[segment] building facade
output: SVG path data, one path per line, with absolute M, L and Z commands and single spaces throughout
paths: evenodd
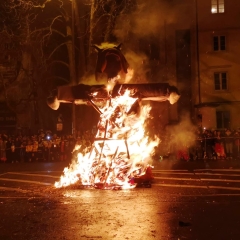
M 240 53 L 240 0 L 185 0 L 183 1 L 175 0 L 170 2 L 172 7 L 168 9 L 168 14 L 164 14 L 159 15 L 159 21 L 162 21 L 162 27 L 159 31 L 160 58 L 159 77 L 159 81 L 165 81 L 177 86 L 181 94 L 181 97 L 176 106 L 172 106 L 169 111 L 168 118 L 169 124 L 177 119 L 181 121 L 182 116 L 189 114 L 192 121 L 202 129 L 218 129 L 222 130 L 228 128 L 235 130 L 240 128 L 240 61 L 239 57 Z M 177 116 L 176 113 L 175 108 L 177 108 Z
M 199 124 L 202 128 L 213 129 L 223 129 L 227 128 L 236 129 L 240 127 L 240 43 L 240 2 L 237 0 L 226 1 L 228 0 L 196 0 L 196 24 L 195 29 L 196 37 L 193 51 L 195 52 L 192 61 L 196 63 L 194 67 L 195 75 L 193 80 L 194 84 L 193 93 L 193 99 L 195 111 L 195 116 Z

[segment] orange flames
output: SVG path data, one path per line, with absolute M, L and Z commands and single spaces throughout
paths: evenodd
M 149 105 L 143 105 L 138 113 L 130 111 L 131 107 L 139 100 L 131 97 L 129 91 L 126 91 L 124 95 L 106 100 L 103 106 L 98 106 L 100 111 L 100 120 L 97 127 L 98 129 L 97 133 L 90 149 L 82 149 L 82 145 L 76 145 L 74 151 L 77 151 L 77 159 L 73 159 L 69 167 L 65 168 L 64 172 L 59 181 L 54 184 L 56 188 L 66 187 L 72 184 L 78 184 L 95 188 L 110 189 L 121 188 L 119 189 L 134 188 L 136 184 L 133 179 L 140 176 L 144 175 L 148 167 L 151 166 L 151 154 L 155 146 L 159 144 L 159 139 L 150 140 L 145 131 L 145 121 L 149 116 L 149 112 L 151 108 Z

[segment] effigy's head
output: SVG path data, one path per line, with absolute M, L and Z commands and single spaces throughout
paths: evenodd
M 93 46 L 97 51 L 98 54 L 97 59 L 95 74 L 96 81 L 100 81 L 99 80 L 102 74 L 105 74 L 108 80 L 121 78 L 120 77 L 120 76 L 126 74 L 128 71 L 129 64 L 121 51 L 121 43 L 120 45 L 112 47 L 101 48 L 95 45 Z

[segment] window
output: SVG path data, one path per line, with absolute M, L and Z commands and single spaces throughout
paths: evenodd
M 220 13 L 224 13 L 225 10 L 224 5 L 224 0 L 211 0 L 211 10 L 212 14 Z
M 216 51 L 222 51 L 226 50 L 226 37 L 224 36 L 214 36 L 213 39 L 213 50 Z
M 228 86 L 227 85 L 227 74 L 226 72 L 222 72 L 220 73 L 214 73 L 214 82 L 215 90 L 227 90 Z
M 230 126 L 230 112 L 228 111 L 217 111 L 216 114 L 217 127 L 218 129 L 225 128 L 229 128 Z

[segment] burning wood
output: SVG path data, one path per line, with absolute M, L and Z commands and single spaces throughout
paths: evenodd
M 125 76 L 125 82 L 131 74 L 127 77 L 129 65 L 121 51 L 121 45 L 109 47 L 101 49 L 95 45 L 98 55 L 95 73 L 96 82 L 104 73 L 107 77 L 108 85 L 90 85 L 80 84 L 76 86 L 59 86 L 47 100 L 48 104 L 52 109 L 57 110 L 62 103 L 88 104 L 95 108 L 98 112 L 100 116 L 97 128 L 97 133 L 90 149 L 82 149 L 82 146 L 76 146 L 77 158 L 73 160 L 70 166 L 64 169 L 64 173 L 59 182 L 54 183 L 56 187 L 64 187 L 73 184 L 78 183 L 96 188 L 111 189 L 122 188 L 120 189 L 136 187 L 138 181 L 147 183 L 148 187 L 153 177 L 151 173 L 151 154 L 155 146 L 159 144 L 160 138 L 150 139 L 145 132 L 145 120 L 149 117 L 150 105 L 144 105 L 140 106 L 139 102 L 144 100 L 157 101 L 168 101 L 172 104 L 178 101 L 180 96 L 176 87 L 170 85 L 166 83 L 130 84 L 120 84 L 115 82 Z
M 151 169 L 151 154 L 155 146 L 159 144 L 160 140 L 156 136 L 155 139 L 150 139 L 145 132 L 144 124 L 149 115 L 150 105 L 143 105 L 137 113 L 131 110 L 139 100 L 168 101 L 172 104 L 178 100 L 179 94 L 176 88 L 165 83 L 155 83 L 153 84 L 117 84 L 110 90 L 104 85 L 95 85 L 91 86 L 82 84 L 71 87 L 58 87 L 56 95 L 48 104 L 54 109 L 58 109 L 60 102 L 73 102 L 77 104 L 89 103 L 99 112 L 100 116 L 99 122 L 97 128 L 97 133 L 90 149 L 81 149 L 81 145 L 75 149 L 80 149 L 75 160 L 69 167 L 64 169 L 64 173 L 59 182 L 54 183 L 56 187 L 63 187 L 71 184 L 78 183 L 96 188 L 111 189 L 120 189 L 136 187 L 138 181 L 148 183 L 152 180 Z

